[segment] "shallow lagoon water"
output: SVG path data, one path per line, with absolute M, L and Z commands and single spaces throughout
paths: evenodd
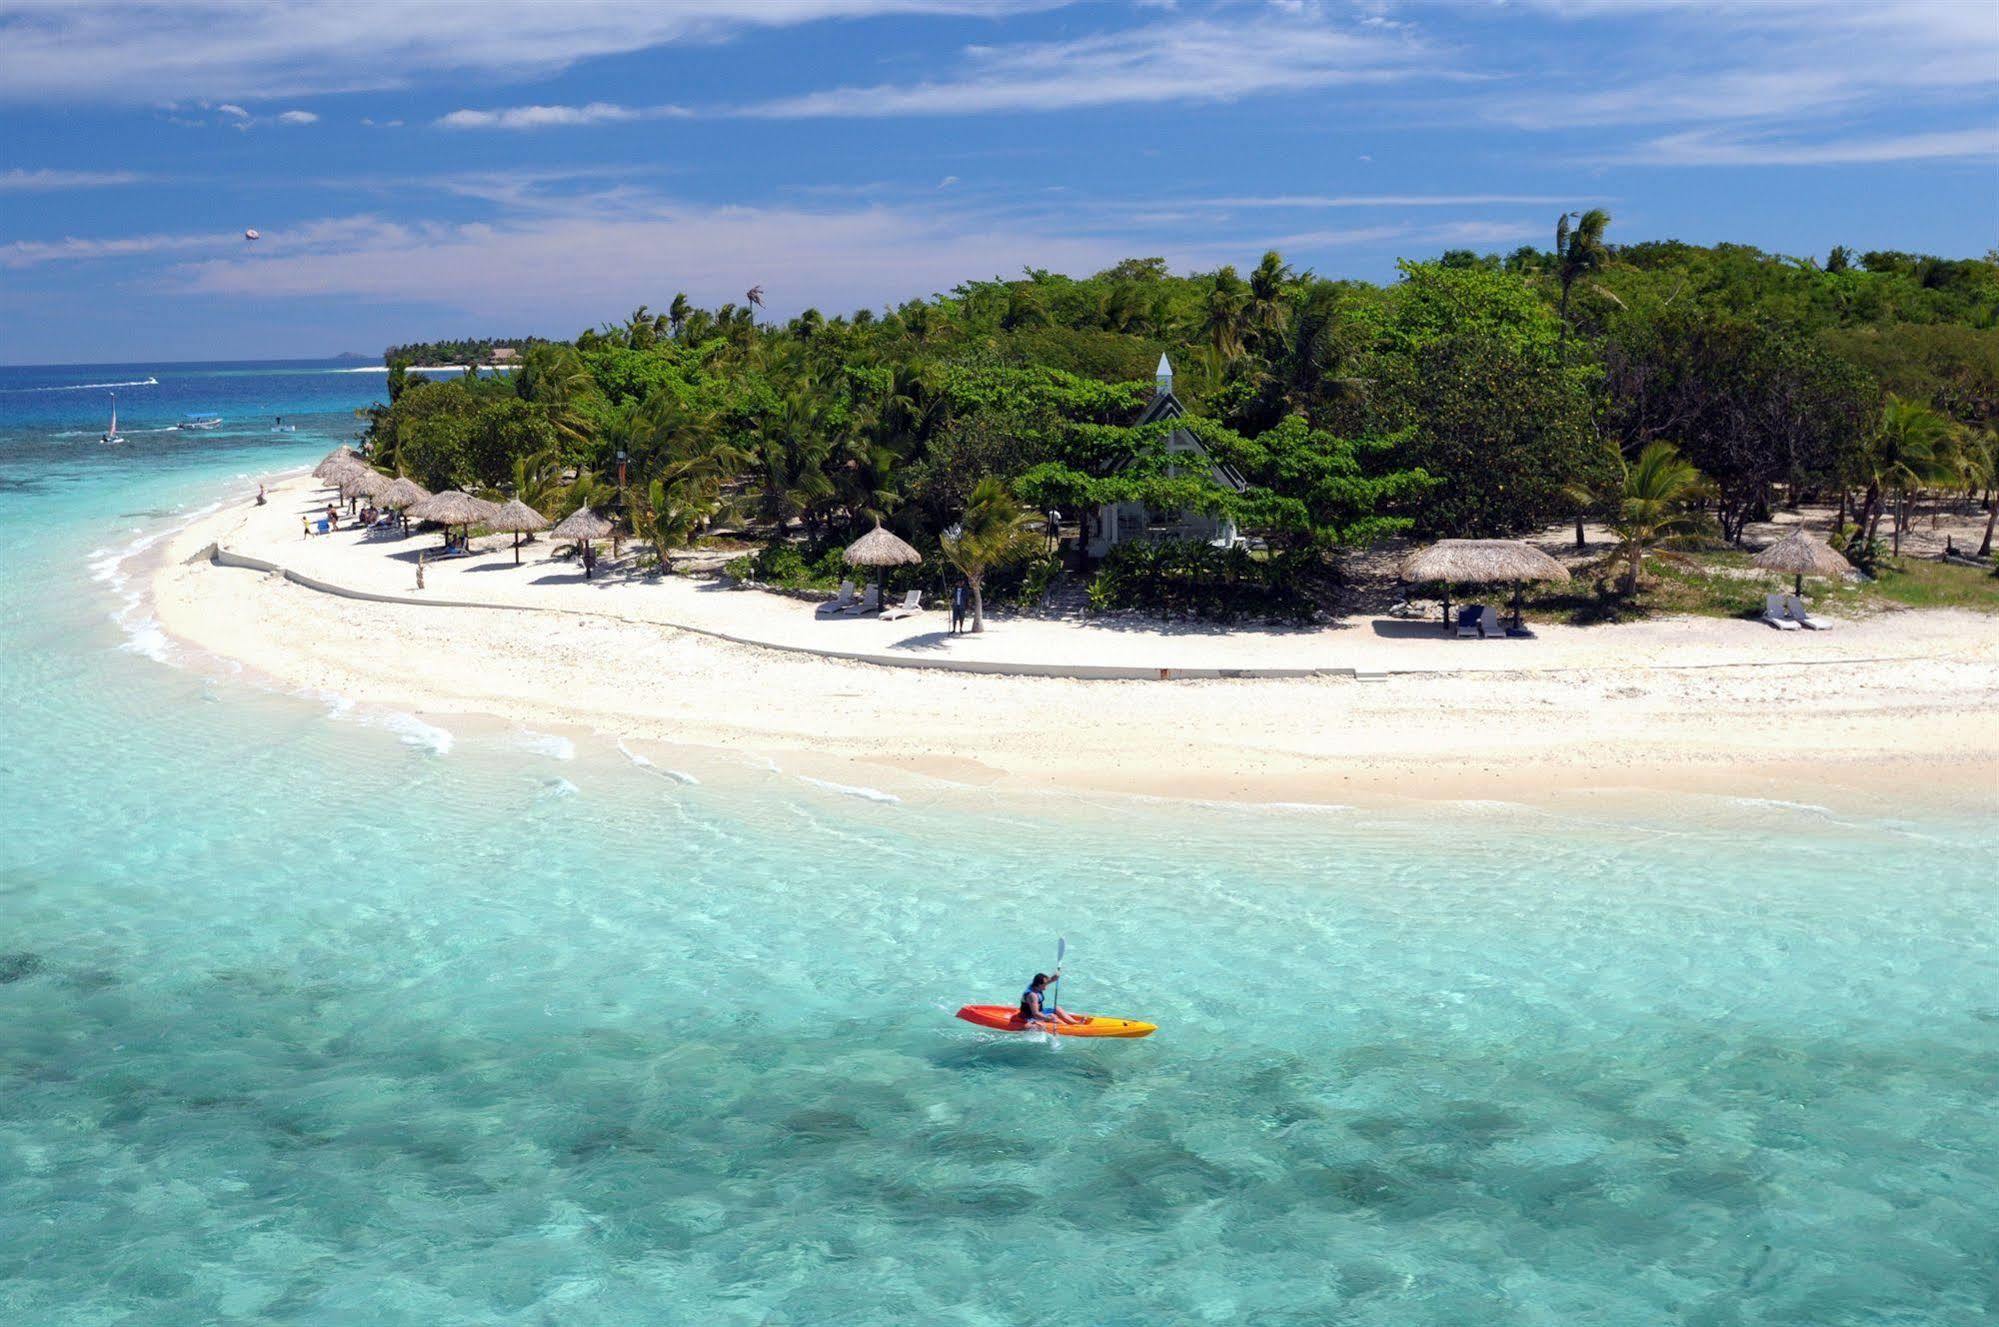
M 385 715 L 161 663 L 117 553 L 172 526 L 230 475 L 314 457 L 354 427 L 344 401 L 296 411 L 308 390 L 267 373 L 268 413 L 301 414 L 297 437 L 238 436 L 114 456 L 52 440 L 49 417 L 0 409 L 0 525 L 17 537 L 0 596 L 0 791 L 11 820 L 0 840 L 0 1321 L 28 1323 L 965 1323 L 1977 1323 L 1999 1310 L 1999 941 L 1990 825 L 1900 806 L 1877 818 L 1728 797 L 1326 811 L 993 795 L 940 785 L 888 802 L 691 752 L 639 766 L 604 739 Z M 1098 1045 L 985 1035 L 948 1017 L 963 1000 L 1009 998 L 1067 935 L 1075 1005 L 1160 1022 L 1152 1040 Z

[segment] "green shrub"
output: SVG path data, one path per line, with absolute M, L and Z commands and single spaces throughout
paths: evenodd
M 1317 606 L 1301 586 L 1318 571 L 1310 553 L 1283 553 L 1260 559 L 1241 548 L 1221 549 L 1200 541 L 1118 544 L 1106 558 L 1087 590 L 1093 611 L 1136 609 L 1164 616 L 1195 617 L 1219 621 L 1246 618 L 1304 623 L 1312 619 Z
M 732 560 L 724 568 L 725 574 L 735 579 L 794 589 L 829 589 L 855 574 L 841 559 L 842 545 L 827 545 L 816 549 L 786 542 L 768 545 L 753 554 Z

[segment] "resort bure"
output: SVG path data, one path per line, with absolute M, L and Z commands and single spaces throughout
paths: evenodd
M 568 5 L 0 5 L 0 531 L 0 1327 L 1598 1327 L 1953 1327 L 1999 1316 L 1999 534 L 1999 21 L 1975 4 L 1417 5 L 1384 0 Z

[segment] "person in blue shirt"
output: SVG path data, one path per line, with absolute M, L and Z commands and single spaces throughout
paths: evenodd
M 1062 1010 L 1051 1002 L 1051 987 L 1060 980 L 1059 968 L 1054 974 L 1036 973 L 1028 987 L 1022 993 L 1019 1011 L 1021 1019 L 1027 1023 L 1079 1024 L 1087 1020 Z

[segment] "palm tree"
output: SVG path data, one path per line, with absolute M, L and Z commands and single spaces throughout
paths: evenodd
M 1265 253 L 1249 278 L 1248 321 L 1254 332 L 1274 343 L 1281 340 L 1285 329 L 1287 311 L 1284 300 L 1287 289 L 1294 278 L 1293 270 L 1276 250 Z
M 1861 525 L 1871 540 L 1885 507 L 1881 500 L 1884 491 L 1894 495 L 1897 513 L 1891 553 L 1899 557 L 1900 541 L 1917 493 L 1931 483 L 1948 481 L 1951 426 L 1947 419 L 1927 405 L 1891 394 L 1883 405 L 1880 423 L 1864 461 L 1868 486 L 1863 503 Z
M 1647 549 L 1703 532 L 1709 524 L 1708 518 L 1690 509 L 1689 503 L 1706 493 L 1707 483 L 1694 466 L 1682 458 L 1673 444 L 1660 441 L 1646 445 L 1634 464 L 1625 463 L 1622 482 L 1614 493 L 1615 515 L 1608 525 L 1621 541 L 1616 555 L 1628 559 L 1624 592 L 1634 598 L 1639 592 L 1642 561 Z
M 666 315 L 672 335 L 678 339 L 686 325 L 692 306 L 685 292 L 677 292 L 671 301 Z
M 1556 249 L 1557 253 L 1557 274 L 1560 286 L 1558 346 L 1564 349 L 1569 328 L 1568 311 L 1571 288 L 1577 280 L 1600 269 L 1609 254 L 1603 237 L 1610 220 L 1609 214 L 1602 208 L 1593 208 L 1581 213 L 1565 213 L 1558 221 Z M 1572 217 L 1576 218 L 1576 225 L 1572 230 L 1569 223 Z
M 1023 509 L 1000 478 L 988 475 L 974 487 L 961 522 L 944 532 L 940 543 L 945 556 L 964 576 L 972 597 L 973 633 L 983 632 L 982 594 L 983 580 L 989 569 L 1009 564 L 1031 554 L 1039 542 L 1039 521 Z
M 1244 354 L 1250 294 L 1232 265 L 1224 265 L 1215 274 L 1203 312 L 1204 319 L 1203 330 L 1211 346 L 1227 361 L 1233 362 Z

